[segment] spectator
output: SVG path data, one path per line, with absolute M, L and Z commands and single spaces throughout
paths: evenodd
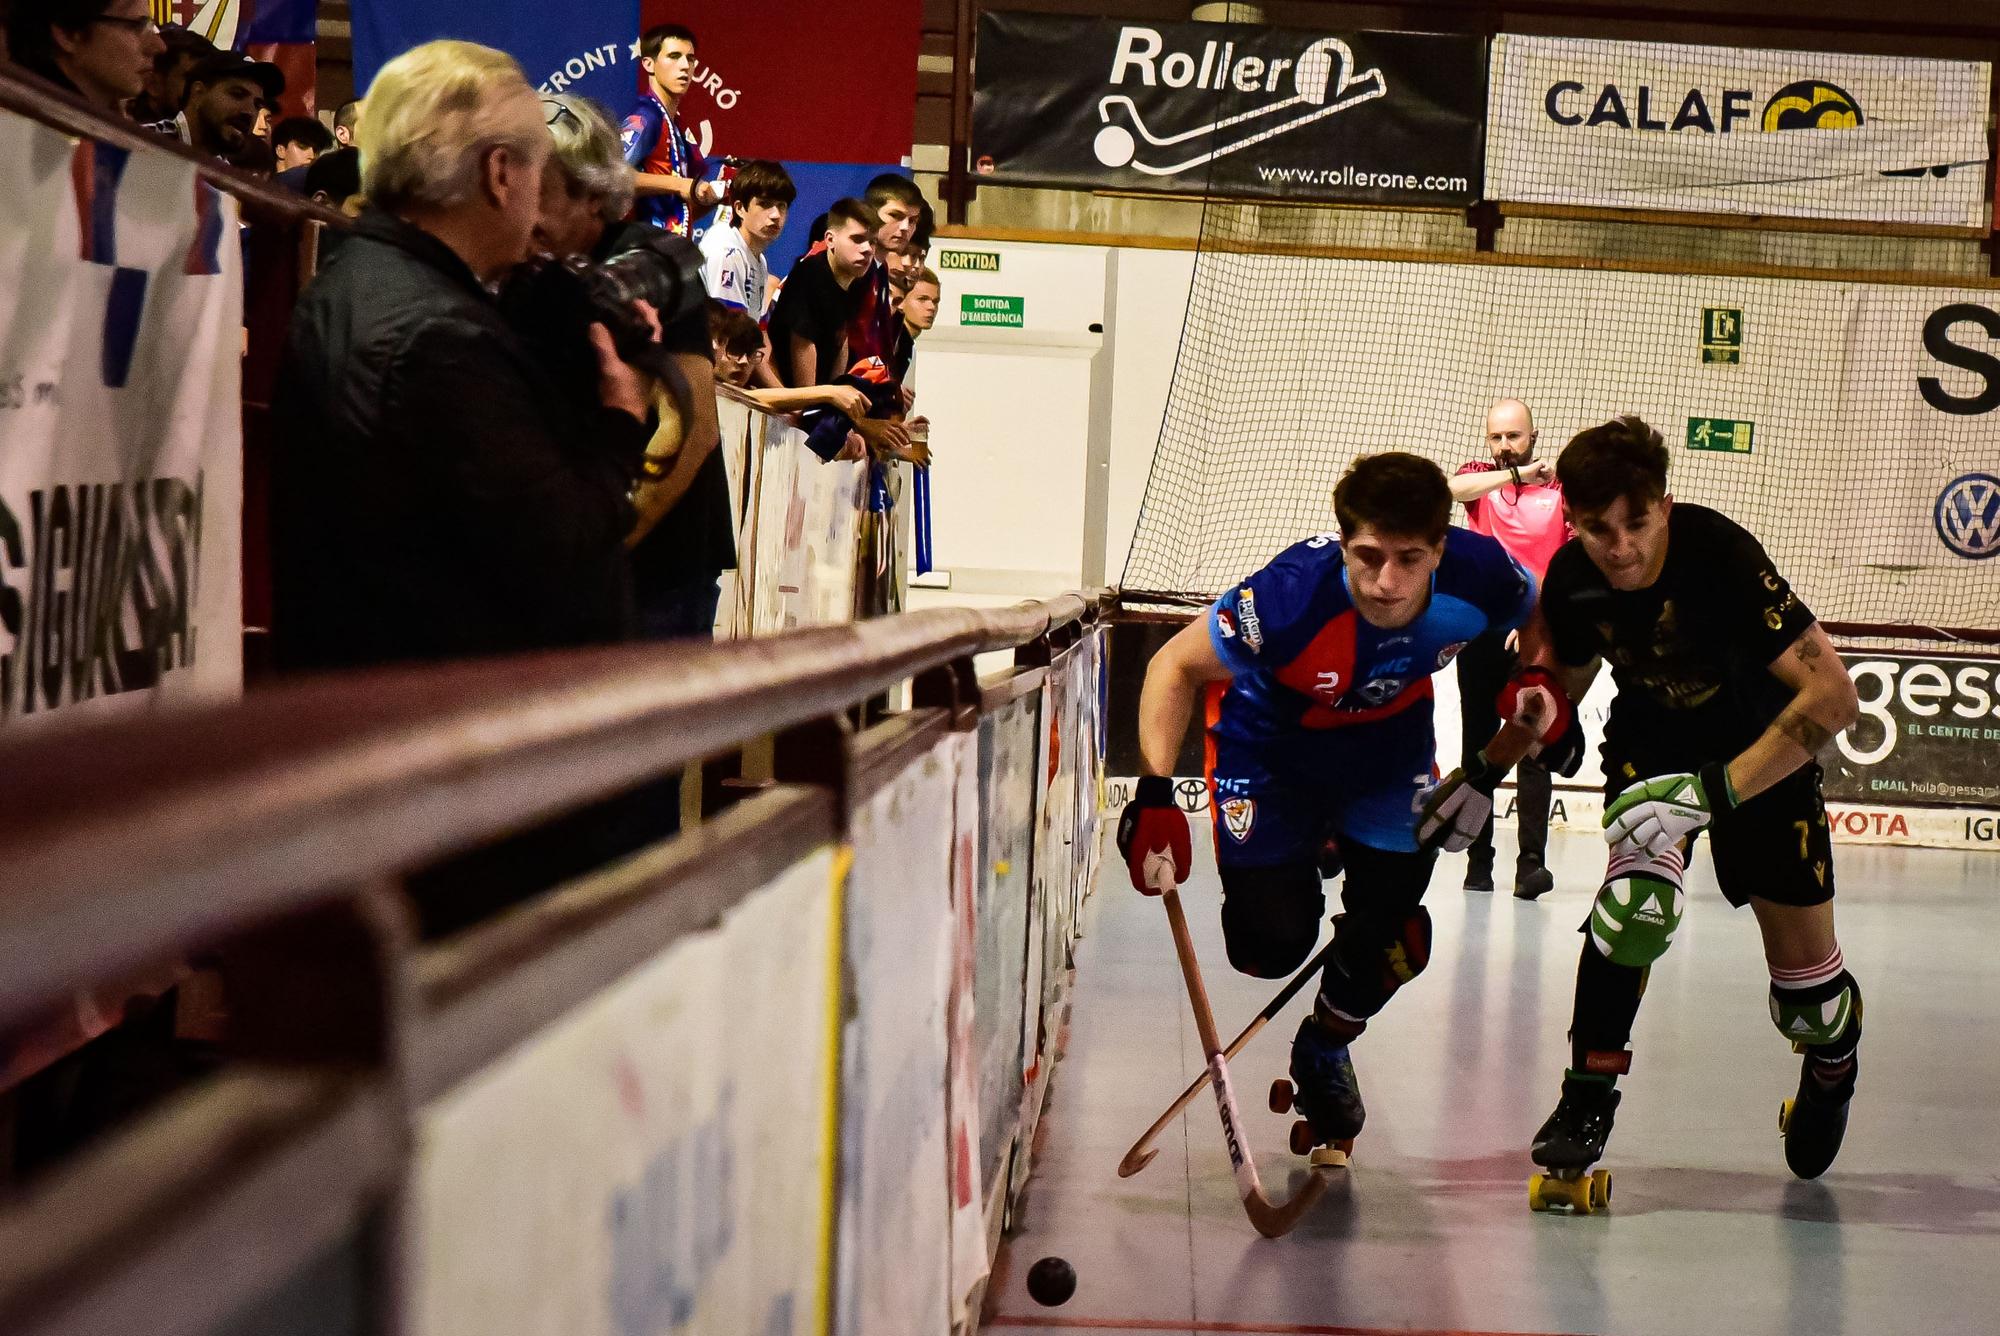
M 876 177 L 869 185 L 864 201 L 878 213 L 874 252 L 876 259 L 862 279 L 854 313 L 848 326 L 848 365 L 872 356 L 890 360 L 900 338 L 900 325 L 894 305 L 886 257 L 902 252 L 912 239 L 925 200 L 913 181 L 892 172 Z
M 7 16 L 8 46 L 13 61 L 113 117 L 123 116 L 126 104 L 143 90 L 148 73 L 166 48 L 146 0 L 12 0 Z
M 765 316 L 769 269 L 765 254 L 783 231 L 790 206 L 796 198 L 796 187 L 782 164 L 759 159 L 744 163 L 730 180 L 728 198 L 734 225 L 712 225 L 701 240 L 704 279 L 710 296 L 724 305 L 747 312 L 756 320 Z
M 364 203 L 360 183 L 360 156 L 357 150 L 338 148 L 322 155 L 304 170 L 298 191 L 314 203 L 336 210 L 351 219 L 360 216 Z M 320 231 L 318 241 L 318 265 L 325 267 L 351 234 L 348 230 L 329 226 Z
M 902 334 L 890 369 L 893 376 L 906 392 L 906 407 L 913 405 L 915 390 L 912 365 L 916 341 L 933 327 L 941 299 L 941 285 L 937 274 L 927 267 L 920 267 L 899 310 L 902 327 Z
M 712 300 L 709 305 L 709 324 L 714 353 L 715 380 L 744 392 L 745 396 L 768 413 L 791 414 L 822 406 L 835 407 L 857 422 L 865 418 L 870 408 L 870 397 L 852 386 L 834 385 L 814 386 L 798 389 L 751 387 L 752 372 L 766 357 L 767 347 L 762 327 L 745 312 Z
M 694 34 L 681 25 L 661 24 L 642 35 L 640 64 L 647 76 L 647 92 L 626 119 L 621 133 L 625 162 L 633 168 L 638 219 L 682 235 L 691 235 L 692 223 L 713 208 L 717 198 L 715 187 L 704 179 L 708 164 L 678 118 L 679 103 L 692 85 L 696 46 Z
M 659 425 L 647 449 L 644 473 L 633 495 L 638 517 L 629 537 L 639 633 L 651 639 L 710 634 L 714 625 L 721 573 L 736 565 L 728 483 L 714 411 L 713 359 L 706 300 L 688 303 L 683 319 L 670 322 L 662 337 L 684 382 L 684 392 L 658 404 Z M 544 116 L 556 153 L 543 185 L 541 213 L 535 232 L 536 247 L 556 256 L 586 255 L 600 263 L 633 246 L 664 241 L 681 253 L 685 271 L 697 284 L 701 255 L 690 242 L 642 222 L 617 222 L 632 203 L 631 175 L 624 164 L 619 138 L 593 104 L 582 98 L 559 94 L 542 98 Z
M 874 210 L 861 200 L 847 198 L 830 207 L 819 247 L 795 264 L 770 312 L 769 331 L 780 381 L 793 388 L 829 383 L 853 362 L 847 338 L 862 292 L 860 280 L 870 272 L 880 220 Z
M 886 254 L 883 258 L 889 282 L 892 308 L 899 311 L 910 290 L 918 272 L 924 267 L 925 255 L 912 241 L 899 250 Z
M 579 405 L 506 320 L 488 289 L 526 258 L 552 144 L 538 99 L 511 57 L 475 44 L 437 40 L 389 61 L 371 87 L 370 149 L 361 167 L 369 204 L 348 241 L 300 299 L 289 333 L 274 406 L 284 450 L 275 463 L 272 509 L 277 659 L 287 669 L 322 669 L 500 653 L 623 639 L 631 627 L 629 577 L 621 546 L 634 517 L 627 497 L 647 436 L 645 387 L 600 326 L 592 326 L 597 403 Z
M 743 390 L 751 385 L 754 368 L 765 359 L 766 351 L 763 333 L 757 321 L 741 308 L 712 298 L 709 310 L 709 323 L 713 354 L 715 379 L 719 383 Z
M 319 155 L 332 149 L 336 142 L 333 136 L 315 117 L 287 117 L 275 126 L 271 138 L 277 169 L 280 173 L 310 165 Z
M 341 147 L 356 148 L 360 147 L 360 127 L 364 105 L 360 100 L 351 99 L 341 104 L 336 112 L 333 133 L 336 141 Z
M 238 51 L 220 51 L 199 61 L 187 75 L 185 106 L 176 118 L 161 128 L 200 153 L 231 161 L 248 150 L 259 109 L 281 96 L 285 83 L 282 72 L 273 64 L 253 60 Z
M 141 94 L 133 100 L 129 110 L 131 118 L 150 129 L 159 130 L 163 122 L 171 122 L 184 104 L 187 74 L 195 64 L 217 50 L 206 38 L 178 24 L 161 25 L 159 32 L 166 49 L 154 61 L 146 76 Z
M 273 111 L 270 101 L 258 105 L 252 129 L 252 135 L 269 145 L 271 141 L 273 122 Z

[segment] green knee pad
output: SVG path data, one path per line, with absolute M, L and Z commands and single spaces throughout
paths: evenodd
M 1684 894 L 1677 880 L 1637 872 L 1612 876 L 1603 884 L 1587 922 L 1591 940 L 1601 954 L 1614 963 L 1634 967 L 1646 967 L 1662 956 L 1670 945 L 1681 922 L 1684 909 Z
M 1770 1012 L 1774 1024 L 1783 1036 L 1800 1049 L 1833 1045 L 1846 1033 L 1851 1022 L 1859 1020 L 1860 998 L 1852 976 L 1843 969 L 1836 978 L 1815 988 L 1802 990 L 1781 989 L 1773 985 L 1770 996 Z

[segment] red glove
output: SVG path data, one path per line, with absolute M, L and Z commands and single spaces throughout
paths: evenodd
M 1523 668 L 1503 686 L 1495 701 L 1496 712 L 1503 721 L 1530 725 L 1521 715 L 1530 708 L 1536 711 L 1540 725 L 1539 740 L 1544 747 L 1552 747 L 1560 743 L 1573 722 L 1573 706 L 1556 675 L 1544 666 L 1532 665 Z
M 1172 780 L 1159 776 L 1140 777 L 1133 797 L 1125 807 L 1118 826 L 1117 844 L 1126 861 L 1134 887 L 1146 895 L 1157 895 L 1165 888 L 1154 884 L 1148 868 L 1156 874 L 1165 872 L 1164 859 L 1172 859 L 1172 884 L 1177 887 L 1185 882 L 1191 873 L 1191 835 L 1185 815 L 1173 801 Z
M 1530 665 L 1522 669 L 1504 685 L 1495 702 L 1496 713 L 1505 721 L 1527 723 L 1520 717 L 1525 710 L 1536 709 L 1542 728 L 1537 753 L 1542 764 L 1552 772 L 1568 777 L 1574 776 L 1580 768 L 1585 748 L 1582 732 L 1575 724 L 1573 705 L 1556 675 L 1545 667 Z

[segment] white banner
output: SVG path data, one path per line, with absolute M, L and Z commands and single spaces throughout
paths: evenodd
M 839 907 L 831 849 L 803 859 L 729 912 L 717 929 L 685 938 L 421 1112 L 412 1189 L 412 1329 L 425 1336 L 616 1336 L 823 1336 L 827 1284 L 833 1104 L 828 1042 L 840 988 L 830 941 Z
M 1486 151 L 1486 194 L 1496 200 L 1720 214 L 1757 214 L 1983 227 L 1990 64 L 1891 57 L 1504 35 L 1493 42 Z
M 69 137 L 0 111 L 0 721 L 10 727 L 57 712 L 81 716 L 153 702 L 234 695 L 241 687 L 241 414 L 242 282 L 235 201 L 200 181 L 190 163 L 162 152 L 134 152 Z
M 849 623 L 861 616 L 900 610 L 908 566 L 907 465 L 895 464 L 882 469 L 893 525 L 872 524 L 869 509 L 873 487 L 868 464 L 856 461 L 823 462 L 806 447 L 804 433 L 789 420 L 752 412 L 727 400 L 717 402 L 737 516 L 738 567 L 720 618 L 722 634 L 736 637 L 772 634 L 801 627 Z
M 953 803 L 950 885 L 954 932 L 953 970 L 949 1006 L 949 1185 L 951 1214 L 953 1331 L 972 1329 L 978 1315 L 968 1311 L 967 1299 L 987 1272 L 988 1253 L 984 1211 L 985 1201 L 979 1156 L 981 1134 L 976 1033 L 979 889 L 976 861 L 980 829 L 981 780 L 977 732 L 954 733 L 949 744 L 956 770 Z
M 847 902 L 845 957 L 855 993 L 855 1010 L 844 1031 L 838 1333 L 842 1336 L 950 1332 L 955 1307 L 952 1297 L 951 1152 L 947 1111 L 950 1006 L 958 948 L 952 896 L 955 803 L 960 766 L 970 763 L 966 735 L 955 735 L 916 760 L 872 796 L 853 817 L 854 864 Z

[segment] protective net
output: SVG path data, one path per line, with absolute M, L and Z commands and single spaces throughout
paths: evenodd
M 1531 405 L 1545 458 L 1579 431 L 1623 412 L 1640 414 L 1668 440 L 1675 497 L 1715 507 L 1754 532 L 1825 622 L 1991 635 L 2000 625 L 2000 540 L 2000 293 L 1974 240 L 1946 235 L 1850 235 L 1734 230 L 1664 219 L 1649 225 L 1506 216 L 1483 253 L 1460 218 L 1208 200 L 1178 359 L 1123 584 L 1128 598 L 1209 599 L 1303 536 L 1332 528 L 1331 488 L 1357 454 L 1394 448 L 1423 454 L 1450 471 L 1488 455 L 1481 434 L 1488 404 L 1509 395 Z M 1421 219 L 1446 245 L 1355 240 L 1386 218 Z

